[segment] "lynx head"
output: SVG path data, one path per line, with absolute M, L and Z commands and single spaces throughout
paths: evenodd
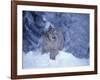
M 50 25 L 48 32 L 47 31 L 48 39 L 51 41 L 56 41 L 58 36 L 57 37 L 57 32 L 55 28 L 52 28 Z

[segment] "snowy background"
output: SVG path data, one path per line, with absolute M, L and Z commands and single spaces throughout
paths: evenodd
M 67 67 L 84 66 L 89 65 L 89 14 L 71 13 L 65 13 L 47 12 L 41 12 L 27 11 L 23 11 L 23 61 L 23 68 L 34 68 L 57 67 Z M 60 27 L 63 32 L 65 40 L 64 45 L 64 49 L 63 51 L 59 51 L 59 55 L 57 55 L 56 60 L 51 60 L 49 57 L 49 53 L 47 54 L 41 55 L 41 49 L 40 51 L 41 45 L 41 40 L 43 32 L 46 31 L 47 28 L 46 28 L 49 24 L 53 24 L 56 27 Z

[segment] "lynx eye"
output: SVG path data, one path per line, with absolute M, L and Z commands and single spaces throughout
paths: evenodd
M 56 37 L 51 37 L 54 39 L 56 39 Z

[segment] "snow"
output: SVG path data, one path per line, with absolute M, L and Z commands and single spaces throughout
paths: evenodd
M 23 55 L 23 60 L 22 61 L 23 65 L 23 69 L 36 68 L 51 68 L 58 67 L 56 68 L 61 67 L 68 67 L 83 66 L 88 66 L 89 64 L 89 59 L 83 58 L 78 58 L 67 52 L 61 51 L 60 50 L 58 55 L 57 55 L 55 60 L 51 60 L 49 57 L 49 53 L 44 54 L 40 54 L 42 53 L 38 50 L 39 51 L 31 51 L 25 54 L 24 52 Z

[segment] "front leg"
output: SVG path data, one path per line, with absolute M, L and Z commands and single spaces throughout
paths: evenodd
M 58 53 L 58 50 L 54 49 L 52 50 L 50 50 L 50 59 L 55 60 Z
M 48 49 L 45 47 L 42 48 L 42 53 L 40 54 L 43 54 L 48 53 Z

